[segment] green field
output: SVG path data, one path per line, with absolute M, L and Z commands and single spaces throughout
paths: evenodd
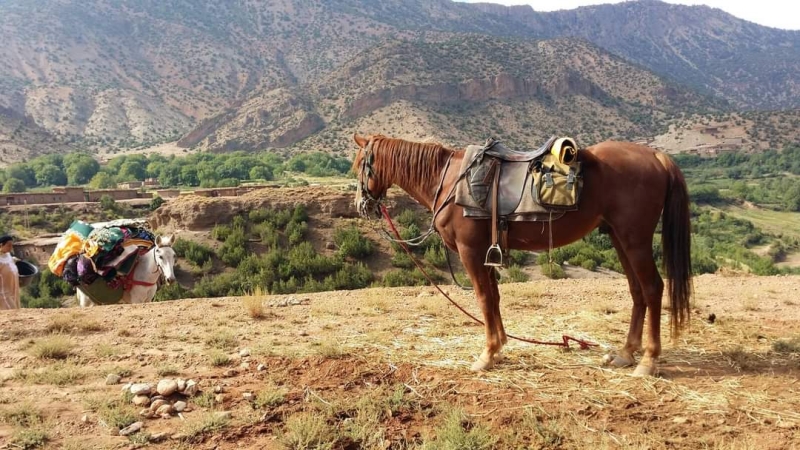
M 755 208 L 748 208 L 737 205 L 727 205 L 722 208 L 711 208 L 721 210 L 735 217 L 750 221 L 757 227 L 770 234 L 788 236 L 800 239 L 800 213 L 794 212 L 776 211 L 767 209 Z

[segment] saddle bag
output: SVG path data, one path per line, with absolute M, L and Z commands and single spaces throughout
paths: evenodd
M 583 184 L 580 162 L 576 160 L 567 165 L 560 162 L 558 156 L 548 152 L 543 158 L 535 163 L 532 172 L 533 179 L 532 188 L 532 194 L 537 203 L 545 207 L 564 210 L 578 210 L 579 195 Z

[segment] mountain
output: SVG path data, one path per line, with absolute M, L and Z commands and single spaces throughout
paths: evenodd
M 47 153 L 65 153 L 78 150 L 73 145 L 63 142 L 37 125 L 29 118 L 22 116 L 11 110 L 0 107 L 0 167 Z
M 758 25 L 735 17 L 719 9 L 702 6 L 675 5 L 653 0 L 640 0 L 544 13 L 534 11 L 530 6 L 507 7 L 488 4 L 471 4 L 477 9 L 508 21 L 528 26 L 546 38 L 569 36 L 582 37 L 609 51 L 681 83 L 711 92 L 730 101 L 740 108 L 800 108 L 800 31 L 782 30 Z
M 303 150 L 318 148 L 342 152 L 349 148 L 353 129 L 378 131 L 411 139 L 438 139 L 457 145 L 495 135 L 514 145 L 536 146 L 552 134 L 569 133 L 587 143 L 614 136 L 629 138 L 657 133 L 666 119 L 688 110 L 698 111 L 713 103 L 711 99 L 671 84 L 647 71 L 632 65 L 585 41 L 572 39 L 537 41 L 469 34 L 429 39 L 386 41 L 368 49 L 322 79 L 294 91 L 280 90 L 257 95 L 234 112 L 222 117 L 187 144 L 215 151 L 231 150 L 230 143 L 236 141 L 234 148 L 255 149 L 297 141 L 296 148 Z M 299 134 L 309 138 L 300 143 Z
M 61 142 L 111 152 L 177 140 L 180 146 L 219 151 L 273 148 L 342 150 L 351 147 L 345 137 L 357 129 L 398 133 L 408 137 L 431 138 L 461 143 L 501 132 L 511 141 L 528 145 L 553 132 L 577 134 L 591 140 L 609 137 L 640 139 L 667 129 L 676 115 L 736 109 L 798 108 L 798 33 L 757 26 L 710 8 L 670 5 L 653 0 L 541 14 L 527 7 L 459 3 L 448 0 L 272 0 L 268 2 L 213 2 L 209 0 L 3 0 L 0 9 L 0 111 L 23 118 Z

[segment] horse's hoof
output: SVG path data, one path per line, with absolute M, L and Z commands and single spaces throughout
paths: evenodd
M 656 375 L 656 366 L 649 364 L 642 364 L 640 363 L 633 372 L 632 376 L 637 377 L 650 377 Z
M 484 371 L 491 369 L 495 363 L 492 361 L 487 361 L 483 359 L 483 355 L 471 366 L 471 370 L 475 372 Z
M 620 355 L 610 354 L 605 354 L 602 360 L 603 365 L 617 368 L 628 367 L 634 365 L 635 361 L 632 357 L 628 358 L 624 356 Z

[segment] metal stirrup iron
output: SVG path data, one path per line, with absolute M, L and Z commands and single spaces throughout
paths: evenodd
M 491 267 L 501 267 L 503 264 L 503 257 L 502 250 L 499 245 L 498 215 L 499 185 L 500 172 L 502 165 L 499 164 L 495 166 L 495 171 L 492 186 L 492 206 L 491 223 L 492 244 L 487 251 L 484 265 Z

